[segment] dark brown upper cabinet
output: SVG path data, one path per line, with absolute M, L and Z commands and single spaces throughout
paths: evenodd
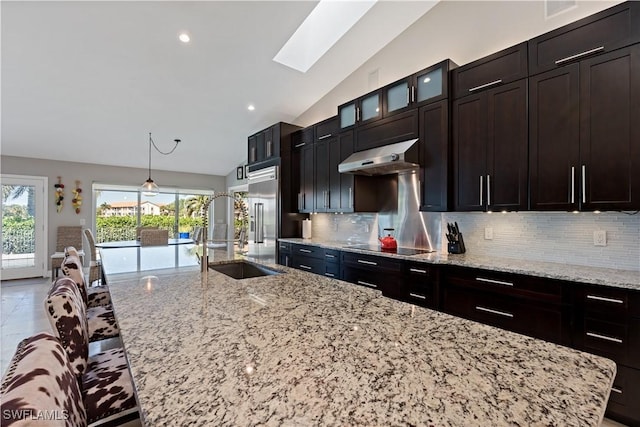
M 341 191 L 340 186 L 340 175 L 338 171 L 338 165 L 341 161 L 340 154 L 340 142 L 338 134 L 338 120 L 337 116 L 321 122 L 315 125 L 316 140 L 315 149 L 315 212 L 339 212 L 340 208 Z
M 378 147 L 417 138 L 419 137 L 418 114 L 417 109 L 412 109 L 396 115 L 382 119 L 366 125 L 360 126 L 355 129 L 355 152 Z
M 454 210 L 459 211 L 481 211 L 526 210 L 528 206 L 527 179 L 527 80 L 524 79 L 458 99 L 453 104 Z
M 252 165 L 263 162 L 267 162 L 281 157 L 281 150 L 290 151 L 291 139 L 291 134 L 301 128 L 287 123 L 279 122 L 248 137 L 248 164 Z
M 339 127 L 340 131 L 346 130 L 358 125 L 368 123 L 382 118 L 382 94 L 380 88 L 349 102 L 341 105 L 338 108 Z
M 451 169 L 450 140 L 449 104 L 447 98 L 437 102 L 428 104 L 419 109 L 419 138 L 420 148 L 421 197 L 420 210 L 440 212 L 449 210 L 449 187 Z
M 531 210 L 640 210 L 640 44 L 588 58 L 530 78 L 530 166 Z
M 488 56 L 456 69 L 452 71 L 452 80 L 454 88 L 454 98 L 456 99 L 525 78 L 528 76 L 527 59 L 527 41 Z
M 535 38 L 529 41 L 529 63 L 530 75 L 534 75 L 575 62 L 588 57 L 608 52 L 640 42 L 640 1 L 628 1 Z
M 446 60 L 441 62 L 388 85 L 382 88 L 383 100 L 383 116 L 385 117 L 427 104 L 447 98 L 449 95 L 449 80 L 448 82 L 449 71 L 458 66 L 450 60 Z
M 292 156 L 291 160 L 295 169 L 293 175 L 293 180 L 292 187 L 293 191 L 297 190 L 295 204 L 298 213 L 309 213 L 314 212 L 315 204 L 314 186 L 315 160 L 315 141 L 314 126 L 310 126 L 294 133 L 292 139 Z

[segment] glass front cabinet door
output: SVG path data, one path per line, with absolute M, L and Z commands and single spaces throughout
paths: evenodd
M 355 99 L 338 107 L 338 113 L 340 125 L 340 130 L 345 130 L 354 126 L 382 118 L 382 98 L 380 89 Z
M 383 88 L 383 93 L 384 117 L 404 111 L 409 108 L 414 108 L 447 98 L 448 94 L 448 72 L 457 66 L 451 60 L 446 60 L 441 62 L 388 85 Z

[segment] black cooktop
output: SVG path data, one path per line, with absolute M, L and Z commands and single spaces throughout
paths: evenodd
M 425 254 L 435 252 L 430 250 L 413 248 L 405 247 L 399 247 L 396 249 L 382 249 L 379 245 L 361 244 L 355 245 L 349 245 L 345 247 L 383 253 L 391 253 L 401 255 L 411 256 L 412 255 Z

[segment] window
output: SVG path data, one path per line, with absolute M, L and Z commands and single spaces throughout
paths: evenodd
M 170 238 L 191 237 L 194 227 L 202 225 L 201 211 L 209 196 L 213 195 L 213 190 L 169 189 L 161 189 L 161 193 L 154 197 L 143 196 L 137 187 L 111 185 L 105 184 L 93 184 L 95 207 L 95 235 L 97 243 L 119 241 L 136 240 L 136 228 L 140 226 L 151 226 L 168 230 Z M 209 218 L 212 218 L 213 206 L 213 201 L 209 207 Z

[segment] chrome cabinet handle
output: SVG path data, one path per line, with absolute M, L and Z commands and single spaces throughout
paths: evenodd
M 325 254 L 325 257 L 330 258 L 335 258 L 335 255 L 329 254 Z
M 363 285 L 374 288 L 377 288 L 377 285 L 363 281 L 359 280 L 358 279 L 357 283 Z
M 318 137 L 318 140 L 322 140 L 330 137 L 333 135 L 331 133 Z
M 300 267 L 304 269 L 310 270 L 313 268 L 311 267 L 306 265 L 300 264 Z
M 426 270 L 414 268 L 410 268 L 409 271 L 415 273 L 426 274 L 427 272 Z
M 515 316 L 514 315 L 510 313 L 492 309 L 487 308 L 480 306 L 476 306 L 475 309 L 481 311 L 489 313 L 495 314 L 506 317 L 512 318 Z
M 623 394 L 623 391 L 621 389 L 614 387 L 612 387 L 611 390 L 612 391 L 619 394 Z
M 556 65 L 560 65 L 566 62 L 586 56 L 600 51 L 604 50 L 604 46 L 602 46 L 592 49 L 576 54 L 554 61 Z
M 411 89 L 408 85 L 407 88 L 407 101 L 406 99 L 407 105 L 411 103 Z
M 491 175 L 487 174 L 487 206 L 490 206 L 491 204 L 491 200 L 490 195 L 491 197 L 490 188 L 490 176 Z
M 481 174 L 480 179 L 480 206 L 484 205 L 483 204 L 483 177 Z
M 379 265 L 375 262 L 373 262 L 365 260 L 358 259 L 357 262 L 360 263 L 368 265 L 372 265 L 376 266 Z
M 335 275 L 331 273 L 325 272 L 325 276 L 331 277 L 335 277 Z
M 408 294 L 412 297 L 424 300 L 428 299 L 427 298 L 427 297 L 423 295 L 412 293 Z
M 411 93 L 412 93 L 411 97 L 411 101 L 414 102 L 416 102 L 415 90 L 415 86 L 412 86 L 411 89 Z
M 620 338 L 611 337 L 595 333 L 589 332 L 585 334 L 590 337 L 621 344 L 623 342 Z
M 270 139 L 268 142 L 267 140 L 267 157 L 271 157 L 273 153 L 273 143 Z
M 294 145 L 295 148 L 301 147 L 307 144 L 305 143 L 307 142 L 304 142 Z
M 306 249 L 301 249 L 303 248 L 299 249 L 299 252 L 307 253 L 311 253 L 313 251 Z
M 575 167 L 572 166 L 571 169 L 571 203 L 575 203 Z
M 489 279 L 478 277 L 477 276 L 476 281 L 477 281 L 495 284 L 514 287 L 514 284 L 510 282 L 496 280 L 492 279 Z
M 585 203 L 586 203 L 586 165 L 582 165 L 582 202 Z
M 593 295 L 587 295 L 586 298 L 589 299 L 606 302 L 621 304 L 625 303 L 624 302 L 623 300 L 611 298 L 604 297 Z
M 469 89 L 469 90 L 467 91 L 472 92 L 489 87 L 502 83 L 502 79 L 498 79 L 498 80 L 477 86 Z
M 352 189 L 353 188 L 349 187 L 348 192 L 349 204 L 349 208 L 353 208 L 353 204 Z
M 360 121 L 360 108 L 356 107 L 356 121 Z

